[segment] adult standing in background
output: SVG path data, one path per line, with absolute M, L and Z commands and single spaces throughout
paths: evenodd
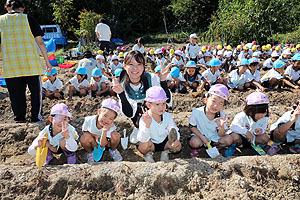
M 144 43 L 145 45 L 144 40 L 141 36 L 140 38 L 138 38 L 136 39 L 136 43 L 133 47 L 132 50 L 134 51 L 138 51 L 144 55 L 145 57 Z
M 48 59 L 46 47 L 42 39 L 43 33 L 39 25 L 34 18 L 26 14 L 23 14 L 25 8 L 22 0 L 7 0 L 5 7 L 9 13 L 0 16 L 0 26 L 2 46 L 2 55 L 3 59 L 2 76 L 5 79 L 10 98 L 12 108 L 14 115 L 14 120 L 18 123 L 26 122 L 26 84 L 31 92 L 31 122 L 39 122 L 42 118 L 41 112 L 42 106 L 42 91 L 41 76 L 44 72 L 43 67 L 35 44 L 37 44 L 42 53 L 47 66 L 47 71 L 51 71 L 52 67 Z
M 110 28 L 106 23 L 105 19 L 103 18 L 101 18 L 95 29 L 95 32 L 97 37 L 100 42 L 100 48 L 103 52 L 105 48 L 106 50 L 106 52 L 109 53 L 110 47 L 111 32 Z

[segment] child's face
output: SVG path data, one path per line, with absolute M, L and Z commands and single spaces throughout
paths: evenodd
M 284 66 L 280 68 L 279 68 L 274 69 L 280 73 L 283 73 L 284 71 Z
M 97 59 L 97 61 L 99 64 L 103 63 L 103 60 L 101 59 Z
M 193 76 L 195 74 L 196 70 L 196 68 L 187 68 L 187 72 L 189 76 Z
M 209 62 L 212 58 L 213 57 L 207 56 L 205 56 L 205 62 Z
M 99 82 L 101 79 L 101 77 L 95 76 L 93 76 L 93 79 L 97 82 Z
M 57 75 L 47 75 L 48 80 L 50 80 L 52 82 L 55 80 L 56 76 Z
M 255 119 L 255 121 L 257 121 L 265 117 L 267 113 L 266 112 L 264 113 L 255 113 L 254 117 Z
M 211 66 L 210 69 L 211 67 L 211 71 L 215 72 L 218 71 L 219 67 L 220 66 Z
M 102 108 L 98 110 L 98 115 L 99 115 L 98 119 L 98 123 L 102 126 L 104 127 L 105 126 L 111 126 L 113 123 L 117 115 L 115 111 L 106 108 Z
M 55 132 L 61 132 L 62 130 L 63 123 L 68 123 L 69 121 L 69 117 L 62 115 L 56 115 L 54 116 L 49 116 L 49 118 L 48 118 L 51 123 L 52 123 L 52 127 Z
M 273 62 L 274 62 L 279 58 L 277 57 L 273 57 L 271 58 Z
M 289 59 L 290 57 L 290 55 L 283 54 L 282 57 L 285 59 Z
M 221 111 L 225 103 L 225 100 L 224 99 L 219 97 L 215 95 L 208 95 L 210 96 L 205 98 L 206 109 L 211 113 L 215 114 Z
M 296 71 L 300 69 L 300 61 L 294 61 L 293 64 Z
M 118 65 L 119 60 L 118 62 L 118 60 L 114 60 L 112 61 L 114 65 Z
M 193 45 L 196 44 L 197 40 L 198 39 L 192 39 L 190 40 Z
M 151 102 L 153 103 L 147 102 L 147 106 L 151 112 L 153 114 L 157 115 L 161 115 L 165 112 L 166 108 L 166 102 L 158 103 Z
M 176 55 L 176 59 L 179 61 L 180 60 L 180 56 L 178 55 Z
M 77 76 L 78 81 L 84 80 L 82 79 L 86 76 L 81 74 L 76 74 Z
M 259 65 L 250 65 L 249 68 L 252 72 L 253 71 L 257 70 L 258 66 Z
M 248 67 L 247 65 L 243 65 L 239 67 L 239 72 L 242 73 L 247 72 L 245 71 L 249 68 Z
M 162 55 L 161 54 L 157 54 L 157 56 L 160 60 L 162 57 Z

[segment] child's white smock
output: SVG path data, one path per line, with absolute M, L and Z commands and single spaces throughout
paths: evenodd
M 251 135 L 255 135 L 254 132 L 257 129 L 262 129 L 262 131 L 263 135 L 266 131 L 268 123 L 269 118 L 267 117 L 265 117 L 261 119 L 256 122 L 249 116 L 247 116 L 245 112 L 239 112 L 234 118 L 231 124 L 230 130 L 229 132 L 237 133 L 243 136 L 244 137 L 246 137 L 246 133 L 249 131 L 253 134 Z
M 98 91 L 101 91 L 101 83 L 104 83 L 102 82 L 106 83 L 106 81 L 110 80 L 105 76 L 102 75 L 100 81 L 96 82 L 92 76 L 90 83 L 91 84 L 92 84 L 96 83 L 98 87 Z
M 87 87 L 89 84 L 88 80 L 86 79 L 85 79 L 81 82 L 79 84 L 78 78 L 77 80 L 77 76 L 74 76 L 73 78 L 69 80 L 69 81 L 74 88 L 79 92 L 80 92 L 79 86 Z
M 207 79 L 206 80 L 210 81 L 209 80 L 213 82 L 211 83 L 215 83 L 220 75 L 220 71 L 219 70 L 217 71 L 213 74 L 211 71 L 211 69 L 206 69 L 208 70 L 205 70 L 202 74 L 203 77 Z
M 247 71 L 249 75 L 247 80 L 245 81 L 248 82 L 253 81 L 253 80 L 257 82 L 260 82 L 260 74 L 259 70 L 256 70 L 253 75 L 252 73 L 251 73 L 249 69 Z
M 241 75 L 238 74 L 238 69 L 231 71 L 229 75 L 228 86 L 231 88 L 237 88 L 239 86 L 244 86 L 245 83 L 250 79 L 251 75 L 246 71 Z
M 63 88 L 63 84 L 62 81 L 60 81 L 57 77 L 53 83 L 50 83 L 52 82 L 48 79 L 47 81 L 43 82 L 42 87 L 47 91 L 53 92 L 57 90 L 59 90 Z
M 36 153 L 36 149 L 34 147 L 38 145 L 38 142 L 39 138 L 43 137 L 47 133 L 48 136 L 47 137 L 50 144 L 54 147 L 58 149 L 59 149 L 59 141 L 65 137 L 61 134 L 61 132 L 56 135 L 52 137 L 50 134 L 50 130 L 49 129 L 50 125 L 49 125 L 45 127 L 34 140 L 32 144 L 28 149 L 28 153 L 32 155 Z M 74 152 L 77 150 L 78 146 L 76 140 L 78 140 L 78 135 L 75 129 L 72 125 L 68 124 L 67 129 L 68 129 L 68 133 L 70 137 L 67 139 L 65 139 L 66 143 L 66 149 L 69 151 Z
M 263 82 L 267 81 L 272 78 L 275 78 L 280 80 L 283 79 L 283 76 L 273 68 L 267 72 L 261 79 L 261 82 Z
M 97 123 L 98 115 L 95 115 L 86 117 L 85 118 L 84 122 L 82 126 L 82 131 L 85 132 L 90 132 L 92 134 L 100 136 L 102 135 L 102 130 L 104 129 L 98 129 L 97 127 Z M 107 132 L 106 136 L 109 138 L 111 138 L 111 133 L 118 130 L 116 126 L 112 126 Z
M 195 59 L 197 56 L 200 50 L 200 46 L 199 48 L 198 44 L 192 45 L 190 42 L 186 47 L 186 57 L 187 57 L 191 59 Z
M 162 143 L 165 140 L 169 133 L 172 128 L 175 128 L 177 132 L 177 138 L 179 141 L 180 137 L 179 130 L 174 121 L 171 114 L 167 112 L 164 112 L 162 116 L 162 121 L 158 124 L 152 117 L 152 121 L 150 127 L 151 128 L 146 128 L 146 124 L 141 116 L 139 123 L 139 128 L 137 136 L 137 140 L 144 143 L 149 141 L 150 139 L 153 143 L 158 144 Z
M 196 127 L 202 135 L 204 135 L 209 141 L 218 142 L 221 138 L 218 134 L 218 132 L 220 128 L 217 123 L 213 120 L 209 120 L 206 115 L 205 112 L 205 106 L 202 106 L 202 107 L 195 109 L 193 109 L 189 122 L 190 125 Z M 220 111 L 221 116 L 225 116 L 225 113 L 222 111 Z M 227 131 L 227 123 L 224 124 L 225 131 Z M 191 135 L 196 135 L 194 134 L 193 134 Z
M 285 71 L 284 74 L 288 76 L 294 80 L 295 81 L 299 80 L 300 76 L 300 70 L 296 71 L 294 70 L 293 65 L 289 65 Z
M 286 134 L 287 143 L 288 142 L 293 142 L 295 140 L 300 139 L 300 117 L 296 120 L 295 125 L 295 129 L 289 128 Z M 270 131 L 274 131 L 279 125 L 284 124 L 291 120 L 292 116 L 292 111 L 287 111 L 289 112 L 286 112 L 274 123 L 270 126 Z

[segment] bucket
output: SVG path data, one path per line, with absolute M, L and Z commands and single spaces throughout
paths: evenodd
M 58 55 L 56 57 L 58 65 L 59 64 L 63 64 L 64 62 L 64 56 Z
M 6 86 L 6 83 L 4 78 L 0 78 L 0 85 L 2 86 Z

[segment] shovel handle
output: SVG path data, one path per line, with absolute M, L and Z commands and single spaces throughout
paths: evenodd
M 43 141 L 42 148 L 44 148 L 46 144 L 47 140 L 48 139 L 44 139 Z M 48 133 L 45 133 L 44 136 L 47 137 L 48 135 Z
M 123 129 L 123 135 L 125 139 L 126 136 L 126 129 Z
M 208 141 L 206 145 L 208 149 L 212 148 L 211 143 L 210 145 L 210 141 L 209 143 Z

